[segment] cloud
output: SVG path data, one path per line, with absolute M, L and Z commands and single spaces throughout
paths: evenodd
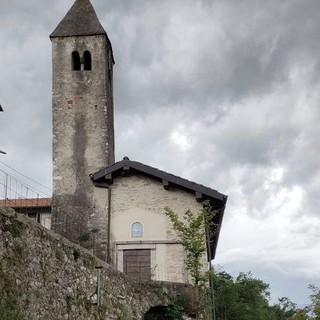
M 117 161 L 126 155 L 131 158 L 209 186 L 229 195 L 228 203 L 218 248 L 217 261 L 222 264 L 259 270 L 274 282 L 294 279 L 298 282 L 319 281 L 317 264 L 320 191 L 320 145 L 318 139 L 320 132 L 319 86 L 320 62 L 319 56 L 320 2 L 316 0 L 304 1 L 207 0 L 119 1 L 91 0 L 111 40 L 116 62 L 114 72 L 116 147 Z M 5 111 L 0 116 L 1 140 L 0 147 L 9 153 L 0 159 L 43 184 L 51 186 L 51 44 L 48 36 L 72 5 L 73 0 L 39 1 L 4 0 L 1 4 L 0 20 L 2 52 L 0 62 L 0 102 Z

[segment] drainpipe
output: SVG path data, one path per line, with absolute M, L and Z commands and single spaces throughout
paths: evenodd
M 212 303 L 212 320 L 216 320 L 215 303 L 215 298 L 214 285 L 211 274 L 213 273 L 212 262 L 212 257 L 210 247 L 210 233 L 209 228 L 207 223 L 206 228 L 207 247 L 208 252 L 209 268 L 210 273 L 209 284 Z
M 209 264 L 209 269 L 210 273 L 209 284 L 211 298 L 212 308 L 212 320 L 216 320 L 215 299 L 214 284 L 212 275 L 213 273 L 212 263 L 211 246 L 211 240 L 210 235 L 211 237 L 210 230 L 210 224 L 208 220 L 208 216 L 206 214 L 205 221 L 205 228 L 207 244 L 207 249 Z M 210 211 L 212 210 L 211 203 L 210 204 Z
M 109 186 L 108 189 L 108 210 L 107 214 L 108 216 L 107 237 L 107 263 L 110 264 L 111 262 L 111 225 L 111 186 Z

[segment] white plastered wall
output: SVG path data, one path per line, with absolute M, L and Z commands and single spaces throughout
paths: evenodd
M 41 225 L 50 230 L 51 228 L 51 219 L 52 215 L 51 212 L 47 212 L 45 213 L 40 213 L 40 221 Z
M 185 253 L 182 247 L 179 243 L 170 221 L 164 214 L 164 208 L 168 206 L 181 216 L 189 209 L 197 212 L 201 209 L 202 205 L 196 201 L 195 195 L 175 188 L 164 189 L 161 182 L 139 175 L 130 175 L 116 178 L 111 188 L 112 198 L 111 206 L 112 210 L 111 225 L 112 256 L 113 264 L 121 271 L 123 271 L 123 250 L 134 249 L 151 249 L 151 273 L 154 280 L 178 282 L 188 282 L 189 278 L 184 266 Z M 132 237 L 131 232 L 131 227 L 134 222 L 140 222 L 143 227 L 143 237 Z

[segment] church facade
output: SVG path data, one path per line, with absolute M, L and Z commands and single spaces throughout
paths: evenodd
M 215 231 L 208 242 L 209 257 L 214 258 L 227 197 L 215 190 L 130 159 L 126 157 L 122 161 L 115 162 L 114 148 L 113 81 L 113 71 L 114 61 L 111 43 L 89 0 L 77 0 L 50 36 L 52 43 L 53 86 L 52 108 L 53 122 L 53 172 L 52 229 L 72 241 L 90 249 L 98 256 L 129 276 L 150 279 L 179 282 L 188 282 L 188 276 L 184 264 L 184 252 L 168 219 L 164 214 L 164 207 L 168 206 L 181 215 L 187 210 L 200 211 L 203 200 L 209 200 L 213 208 L 217 213 L 214 218 Z M 204 264 L 208 260 L 204 256 Z

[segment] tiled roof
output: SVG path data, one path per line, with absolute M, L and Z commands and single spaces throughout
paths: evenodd
M 227 200 L 227 196 L 213 189 L 197 183 L 158 169 L 144 164 L 136 161 L 131 161 L 128 157 L 124 157 L 123 160 L 101 169 L 97 172 L 91 175 L 91 179 L 95 182 L 103 181 L 104 179 L 108 179 L 108 175 L 112 180 L 112 175 L 116 175 L 131 168 L 135 171 L 150 176 L 155 179 L 165 181 L 170 184 L 201 194 L 208 196 L 211 198 L 225 202 Z
M 0 201 L 0 205 L 3 206 L 13 208 L 31 208 L 46 207 L 50 207 L 52 203 L 52 198 L 29 198 L 27 199 L 1 199 Z
M 93 7 L 89 0 L 76 0 L 75 2 L 64 18 L 61 21 L 53 32 L 50 36 L 50 38 L 55 37 L 86 36 L 91 35 L 106 35 L 106 32 L 100 23 Z

